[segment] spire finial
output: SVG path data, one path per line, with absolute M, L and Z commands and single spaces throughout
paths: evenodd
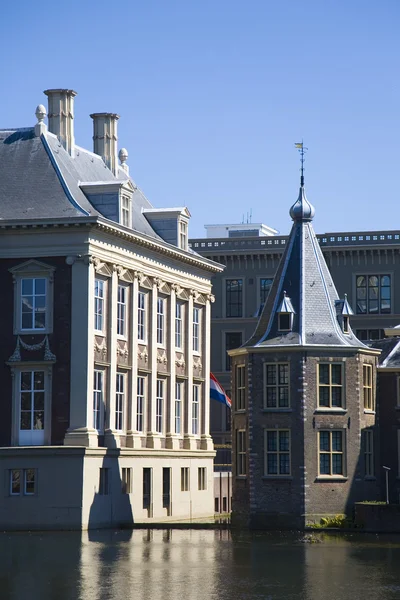
M 300 157 L 301 167 L 301 183 L 300 181 L 301 187 L 304 187 L 304 170 L 305 154 L 308 150 L 308 148 L 304 146 L 303 140 L 299 143 L 295 143 L 295 147 L 299 150 L 301 158 Z

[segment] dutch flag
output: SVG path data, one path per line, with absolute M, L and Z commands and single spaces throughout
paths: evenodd
M 211 372 L 210 375 L 210 398 L 211 398 L 226 405 L 227 407 L 231 408 L 231 400 L 226 394 L 224 390 L 215 377 Z

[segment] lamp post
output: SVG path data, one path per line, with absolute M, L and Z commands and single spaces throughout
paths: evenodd
M 385 469 L 386 487 L 386 504 L 389 504 L 389 471 L 391 470 L 389 467 L 385 466 L 383 466 L 384 471 Z

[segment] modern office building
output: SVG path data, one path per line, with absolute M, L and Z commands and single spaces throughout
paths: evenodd
M 74 133 L 74 90 L 58 89 L 48 91 L 48 128 L 45 123 L 46 109 L 40 104 L 36 110 L 37 124 L 33 127 L 0 131 L 0 263 L 2 336 L 0 367 L 3 412 L 0 427 L 0 449 L 3 491 L 0 497 L 0 524 L 2 529 L 79 528 L 125 525 L 143 522 L 198 519 L 214 514 L 213 473 L 213 444 L 209 432 L 209 393 L 211 276 L 223 268 L 188 248 L 189 211 L 185 208 L 154 209 L 129 175 L 126 149 L 117 150 L 117 114 L 93 113 L 93 152 L 76 145 Z

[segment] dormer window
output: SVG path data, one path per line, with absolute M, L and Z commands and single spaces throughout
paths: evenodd
M 186 222 L 180 219 L 179 224 L 179 247 L 182 249 L 187 250 L 188 234 L 188 226 Z
M 347 334 L 349 333 L 349 317 L 347 316 L 343 316 L 343 332 Z
M 293 327 L 293 319 L 295 312 L 291 302 L 290 298 L 286 296 L 286 292 L 284 291 L 283 299 L 279 306 L 277 311 L 278 319 L 278 330 L 284 332 L 291 331 Z
M 280 313 L 279 316 L 279 322 L 278 327 L 280 331 L 291 331 L 292 327 L 292 319 L 293 315 L 289 313 Z
M 124 194 L 122 194 L 121 199 L 121 208 L 120 221 L 123 226 L 130 227 L 131 225 L 131 199 L 128 195 Z
M 348 302 L 347 298 L 347 294 L 345 294 L 343 299 L 335 301 L 335 305 L 337 317 L 337 319 L 343 333 L 346 334 L 350 334 L 351 330 L 350 329 L 350 316 L 354 314 Z

